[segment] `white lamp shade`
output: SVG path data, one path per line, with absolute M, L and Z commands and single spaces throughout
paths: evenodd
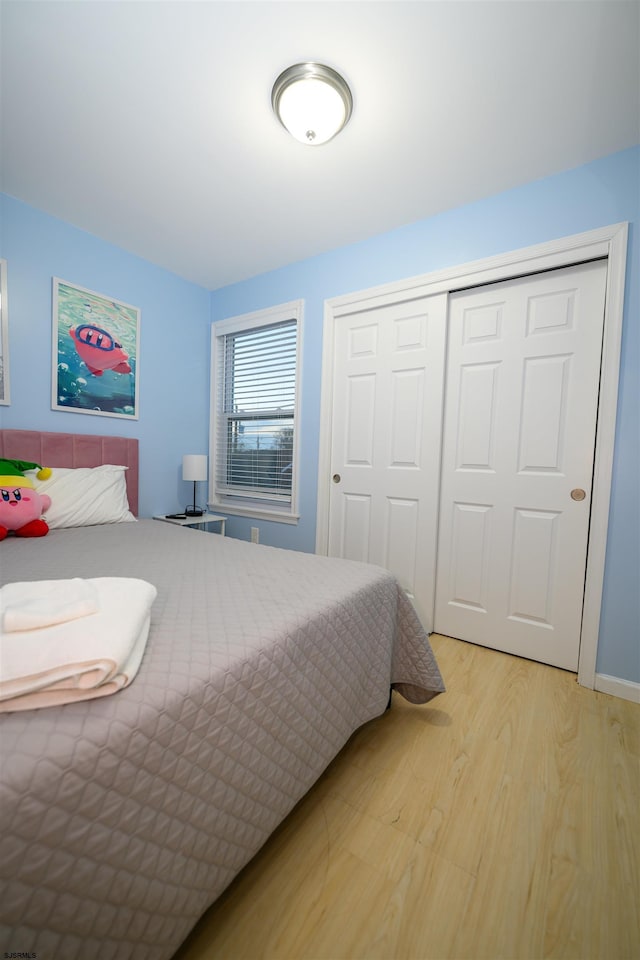
M 279 105 L 280 116 L 283 124 L 297 140 L 314 145 L 319 145 L 331 139 L 344 125 L 346 113 L 344 102 L 338 91 L 323 80 L 312 78 L 292 83 L 282 94 Z
M 208 457 L 205 455 L 183 455 L 182 477 L 184 481 L 202 481 L 206 480 L 208 475 L 207 468 Z

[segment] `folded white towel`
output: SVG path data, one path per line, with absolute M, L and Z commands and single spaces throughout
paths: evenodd
M 98 578 L 88 581 L 97 591 L 99 612 L 39 629 L 0 633 L 0 711 L 30 708 L 22 699 L 40 693 L 42 702 L 29 706 L 42 706 L 105 695 L 129 684 L 134 677 L 140 664 L 148 636 L 151 606 L 157 594 L 156 588 L 145 581 L 131 578 Z
M 135 677 L 143 657 L 150 626 L 150 616 L 148 616 L 132 649 L 130 656 L 121 673 L 115 675 L 112 679 L 92 687 L 74 687 L 72 679 L 64 680 L 30 692 L 0 700 L 0 713 L 15 712 L 101 698 L 119 691 L 130 684 Z M 89 676 L 86 672 L 83 676 L 85 680 Z
M 88 580 L 75 578 L 73 579 L 10 583 L 0 589 L 0 611 L 2 611 L 2 631 L 9 632 L 31 630 L 49 626 L 97 613 L 99 609 L 97 588 Z

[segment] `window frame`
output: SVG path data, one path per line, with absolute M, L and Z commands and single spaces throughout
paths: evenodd
M 304 300 L 297 300 L 249 313 L 212 322 L 211 331 L 210 447 L 209 505 L 222 513 L 297 525 L 299 518 L 300 413 L 301 409 L 303 322 Z M 223 364 L 224 336 L 273 325 L 285 321 L 296 321 L 296 363 L 294 408 L 293 469 L 290 503 L 261 496 L 253 498 L 245 495 L 221 494 L 217 488 L 219 454 L 217 440 L 220 415 L 218 403 L 219 372 Z

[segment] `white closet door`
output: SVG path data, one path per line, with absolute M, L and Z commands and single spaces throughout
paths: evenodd
M 572 670 L 577 670 L 587 547 L 605 297 L 606 262 L 598 261 L 456 293 L 450 299 L 435 620 L 435 631 Z
M 440 442 L 443 388 L 446 314 L 446 294 L 357 311 L 338 320 L 335 331 L 331 490 L 328 555 L 373 563 L 391 570 L 411 598 L 426 628 L 431 629 L 434 597 Z

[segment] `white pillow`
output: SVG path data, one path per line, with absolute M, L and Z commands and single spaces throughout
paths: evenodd
M 129 522 L 137 520 L 130 511 L 126 490 L 125 471 L 127 467 L 108 464 L 92 468 L 52 468 L 51 478 L 39 481 L 35 476 L 31 476 L 36 490 L 41 494 L 49 494 L 52 502 L 44 517 L 50 529 L 111 523 Z

